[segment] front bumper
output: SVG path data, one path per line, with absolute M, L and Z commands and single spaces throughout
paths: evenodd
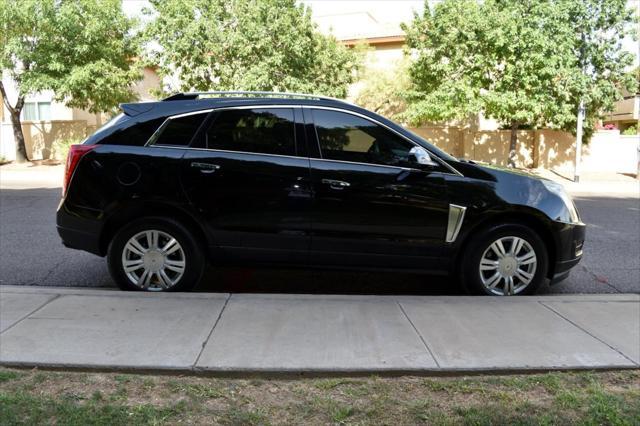
M 586 232 L 586 225 L 582 223 L 569 224 L 565 223 L 558 223 L 556 259 L 550 274 L 551 284 L 557 283 L 567 278 L 571 269 L 579 263 L 583 255 L 583 249 Z

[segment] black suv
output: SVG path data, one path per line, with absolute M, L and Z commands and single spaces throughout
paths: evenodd
M 343 101 L 319 96 L 262 92 L 180 93 L 159 102 L 122 104 L 123 112 L 69 152 L 62 199 L 57 214 L 57 228 L 65 246 L 107 257 L 111 275 L 123 290 L 189 290 L 200 281 L 206 263 L 267 265 L 418 271 L 451 275 L 475 293 L 498 295 L 532 294 L 546 279 L 561 281 L 581 259 L 585 228 L 572 201 L 560 184 L 518 172 L 456 159 L 402 127 L 378 115 Z

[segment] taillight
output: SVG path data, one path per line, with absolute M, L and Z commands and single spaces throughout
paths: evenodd
M 96 145 L 89 145 L 75 144 L 70 146 L 66 162 L 65 172 L 63 185 L 62 192 L 62 196 L 65 196 L 72 177 L 74 172 L 82 157 L 87 153 L 96 148 Z

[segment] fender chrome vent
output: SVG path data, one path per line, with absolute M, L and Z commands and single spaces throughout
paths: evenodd
M 446 235 L 446 242 L 451 243 L 455 241 L 458 235 L 462 225 L 467 207 L 451 204 L 449 206 L 448 221 Z

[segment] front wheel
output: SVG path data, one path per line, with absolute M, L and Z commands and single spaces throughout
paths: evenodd
M 146 217 L 137 220 L 120 230 L 112 240 L 108 250 L 108 262 L 110 273 L 120 288 L 124 290 L 153 291 L 187 291 L 194 287 L 201 278 L 205 262 L 199 246 L 189 230 L 179 223 L 171 219 L 158 217 Z
M 544 243 L 538 235 L 531 229 L 521 225 L 512 224 L 498 226 L 484 230 L 478 236 L 474 236 L 472 241 L 465 252 L 462 263 L 462 281 L 470 291 L 478 294 L 495 295 L 523 295 L 535 293 L 544 281 L 548 268 L 548 254 Z

